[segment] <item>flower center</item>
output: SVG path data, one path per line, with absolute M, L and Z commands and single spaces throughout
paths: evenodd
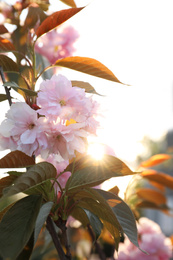
M 35 125 L 34 122 L 33 124 L 32 122 L 31 125 L 30 123 L 28 127 L 30 131 L 32 129 L 36 126 Z
M 65 106 L 66 105 L 66 101 L 64 100 L 60 100 L 59 103 L 61 106 Z
M 56 44 L 54 47 L 54 52 L 57 52 L 59 48 L 58 44 L 57 46 Z

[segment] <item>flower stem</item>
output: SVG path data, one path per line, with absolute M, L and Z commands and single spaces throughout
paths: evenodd
M 9 88 L 5 86 L 5 90 L 8 101 L 10 106 L 12 105 L 12 100 L 11 99 L 10 92 Z M 0 75 L 3 83 L 5 83 L 5 76 L 4 75 L 2 66 L 0 66 Z
M 51 236 L 54 243 L 56 249 L 59 255 L 60 260 L 69 260 L 69 259 L 65 254 L 63 250 L 60 242 L 54 227 L 52 220 L 50 216 L 48 216 L 47 221 L 46 220 L 47 224 L 46 226 Z

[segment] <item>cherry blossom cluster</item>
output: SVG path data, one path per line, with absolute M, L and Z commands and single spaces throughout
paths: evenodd
M 0 149 L 20 150 L 30 156 L 39 156 L 45 160 L 52 162 L 56 161 L 59 168 L 58 172 L 60 172 L 67 166 L 69 159 L 74 158 L 76 152 L 82 153 L 86 152 L 86 138 L 92 134 L 96 135 L 96 130 L 99 125 L 98 121 L 95 118 L 98 112 L 98 104 L 92 97 L 87 95 L 84 89 L 77 87 L 73 87 L 71 82 L 64 75 L 58 74 L 60 75 L 53 75 L 51 79 L 42 81 L 37 97 L 37 104 L 38 108 L 36 111 L 25 102 L 17 102 L 12 105 L 6 115 L 6 119 L 0 124 Z
M 57 61 L 56 60 L 67 57 L 72 55 L 75 50 L 74 46 L 73 45 L 79 36 L 78 32 L 71 26 L 70 26 L 65 27 L 61 26 L 57 29 L 55 29 L 47 33 L 38 39 L 35 45 L 35 49 L 36 53 L 38 53 L 47 58 L 47 60 L 52 64 L 53 64 Z
M 172 247 L 171 240 L 164 235 L 161 230 L 159 225 L 153 221 L 145 217 L 141 217 L 139 220 L 138 226 L 139 244 L 140 248 L 148 253 L 148 255 L 144 253 L 131 243 L 129 239 L 125 237 L 124 243 L 120 243 L 119 246 L 118 260 L 134 260 L 138 259 L 143 260 L 169 260 L 172 256 Z

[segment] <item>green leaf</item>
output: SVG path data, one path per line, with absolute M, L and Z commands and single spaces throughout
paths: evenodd
M 84 210 L 82 209 L 84 208 L 82 208 L 77 205 L 73 208 L 72 212 L 70 212 L 70 215 L 77 220 L 81 222 L 81 224 L 85 227 L 87 227 L 88 223 L 89 225 L 89 220 Z M 73 204 L 74 202 L 73 198 L 72 200 L 71 200 Z
M 122 229 L 116 217 L 116 216 L 107 202 L 95 189 L 89 188 L 88 188 L 72 195 L 71 195 L 76 202 L 79 207 L 89 210 L 91 212 L 99 218 L 103 224 L 111 234 L 113 237 L 115 241 L 116 250 L 118 250 L 118 246 L 120 239 L 120 234 L 122 231 Z
M 100 94 L 96 92 L 94 88 L 87 82 L 79 81 L 70 81 L 72 82 L 72 86 L 75 87 L 79 87 L 85 89 L 85 92 L 95 94 L 100 95 Z
M 18 92 L 19 90 L 23 91 L 26 95 L 31 96 L 37 96 L 37 92 L 27 89 L 19 87 L 17 83 L 12 81 L 13 82 L 8 81 L 10 82 L 6 82 L 2 85 L 5 86 L 9 86 Z
M 31 157 L 20 151 L 17 150 L 9 153 L 1 159 L 0 160 L 0 168 L 21 168 L 30 166 L 35 164 L 35 162 L 34 158 Z
M 88 155 L 83 157 L 77 161 L 76 160 L 75 167 L 72 162 L 66 169 L 66 171 L 70 171 L 74 170 L 73 174 L 71 176 L 67 181 L 65 189 L 69 192 L 75 189 L 80 189 L 86 187 L 92 187 L 100 184 L 104 181 L 110 178 L 115 177 L 128 175 L 135 174 L 135 173 L 130 170 L 127 165 L 117 158 L 113 156 L 109 155 L 105 155 L 103 159 L 99 161 L 95 161 L 92 157 Z
M 4 72 L 12 71 L 14 72 L 18 72 L 19 70 L 18 65 L 10 58 L 4 55 L 0 55 L 0 66 L 2 66 Z
M 7 100 L 7 98 L 6 94 L 0 94 L 0 102 Z
M 119 83 L 121 83 L 113 73 L 113 72 L 100 62 L 95 59 L 86 57 L 73 56 L 75 57 L 68 57 L 61 59 L 57 60 L 54 65 L 56 66 L 60 66 L 75 70 L 81 72 L 94 76 L 109 80 Z
M 42 227 L 44 224 L 48 216 L 53 205 L 53 202 L 48 202 L 44 204 L 40 209 L 39 213 L 37 217 L 35 228 L 34 239 L 34 243 L 36 243 L 38 237 Z
M 25 192 L 30 189 L 35 187 L 47 181 L 48 180 L 55 178 L 57 174 L 56 168 L 51 164 L 47 162 L 42 162 L 40 163 L 39 163 L 30 168 L 29 169 L 28 171 L 24 173 L 20 176 L 18 178 L 14 183 L 14 184 L 8 191 L 5 195 L 8 196 L 10 196 L 20 192 Z
M 75 0 L 59 0 L 69 6 L 74 7 L 76 7 L 76 5 L 74 1 Z
M 103 190 L 99 190 L 98 188 L 97 192 L 107 200 L 109 204 L 109 202 L 113 205 L 112 209 L 118 220 L 125 234 L 127 235 L 131 242 L 139 248 L 138 239 L 138 235 L 137 231 L 136 222 L 135 218 L 130 208 L 129 207 L 122 199 L 115 195 L 109 192 Z
M 34 244 L 34 232 L 33 232 L 29 240 L 18 257 L 17 258 L 16 260 L 22 260 L 26 259 L 24 260 L 29 260 L 33 250 Z
M 96 237 L 96 241 L 98 239 L 101 233 L 103 226 L 103 225 L 99 218 L 97 217 L 99 216 L 97 216 L 90 211 L 86 209 L 83 209 L 85 212 L 89 220 L 90 224 L 91 225 Z
M 36 31 L 37 39 L 42 35 L 55 28 L 59 25 L 61 24 L 76 14 L 83 9 L 83 7 L 81 8 L 72 8 L 59 11 L 56 12 L 51 15 L 45 19 L 37 29 Z
M 36 219 L 39 212 L 40 206 L 41 206 L 42 198 L 41 196 L 33 195 L 24 198 L 15 203 L 4 216 L 1 222 L 0 223 L 0 255 L 5 259 L 9 258 L 7 259 L 15 260 L 19 255 L 29 240 L 34 229 Z
M 13 44 L 7 39 L 0 37 L 0 51 L 1 53 L 6 52 L 15 51 L 15 48 Z

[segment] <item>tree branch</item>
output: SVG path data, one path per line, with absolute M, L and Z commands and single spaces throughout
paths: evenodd
M 61 260 L 67 260 L 69 259 L 65 254 L 63 250 L 60 242 L 54 227 L 52 220 L 50 216 L 48 216 L 47 221 L 46 220 L 47 224 L 46 226 L 51 236 L 57 251 Z

